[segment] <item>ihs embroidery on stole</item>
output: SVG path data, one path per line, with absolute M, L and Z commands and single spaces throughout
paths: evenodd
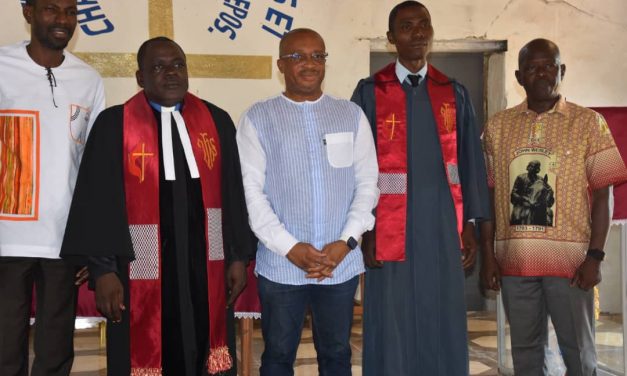
M 217 152 L 216 141 L 213 137 L 209 138 L 207 137 L 207 133 L 200 133 L 200 137 L 197 141 L 197 145 L 202 149 L 203 153 L 203 159 L 209 169 L 212 170 L 214 165 L 215 160 L 217 156 Z
M 451 133 L 455 124 L 455 120 L 456 112 L 454 107 L 449 103 L 443 103 L 440 112 L 443 120 L 443 124 L 446 130 L 446 133 Z

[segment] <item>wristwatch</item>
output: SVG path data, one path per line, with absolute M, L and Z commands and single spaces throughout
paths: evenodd
M 603 261 L 605 256 L 605 252 L 599 249 L 589 249 L 586 255 L 598 261 Z
M 351 236 L 346 241 L 347 244 L 350 250 L 354 250 L 357 247 L 358 243 L 356 239 Z

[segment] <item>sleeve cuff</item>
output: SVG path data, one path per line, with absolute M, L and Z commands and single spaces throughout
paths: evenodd
M 357 224 L 351 223 L 347 223 L 341 235 L 340 240 L 347 241 L 351 237 L 358 241 L 363 233 L 361 226 Z
M 274 247 L 268 247 L 274 251 L 281 256 L 285 257 L 289 252 L 299 241 L 286 231 L 281 234 L 277 235 Z
M 115 256 L 93 256 L 88 258 L 88 267 L 89 273 L 88 286 L 90 290 L 95 289 L 95 284 L 98 278 L 105 274 L 112 273 L 110 272 L 118 273 L 117 262 Z

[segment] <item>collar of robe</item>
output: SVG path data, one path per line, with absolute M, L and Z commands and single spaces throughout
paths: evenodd
M 171 181 L 176 179 L 175 174 L 172 135 L 172 118 L 174 118 L 177 129 L 183 148 L 188 167 L 192 178 L 199 178 L 199 172 L 193 152 L 191 143 L 185 122 L 180 112 L 181 104 L 179 103 L 172 107 L 165 107 L 151 101 L 150 104 L 155 110 L 161 113 L 161 120 L 162 130 L 161 134 L 162 142 L 164 170 L 166 180 Z

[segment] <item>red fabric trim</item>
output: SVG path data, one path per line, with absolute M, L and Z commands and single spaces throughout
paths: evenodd
M 132 98 L 124 105 L 123 126 L 124 179 L 127 213 L 129 225 L 140 224 L 159 224 L 159 156 L 157 122 L 142 91 Z M 162 353 L 161 318 L 162 313 L 161 306 L 161 257 L 159 257 L 159 280 L 131 280 L 129 284 L 130 312 L 130 337 L 131 369 L 142 370 L 152 370 L 161 368 Z M 161 244 L 160 238 L 156 244 Z
M 377 135 L 377 151 L 380 174 L 403 174 L 407 177 L 407 124 L 406 95 L 396 75 L 395 63 L 391 63 L 375 74 L 375 92 Z M 456 211 L 459 234 L 463 227 L 463 209 L 461 185 L 457 182 L 452 182 L 448 166 L 457 166 L 456 102 L 452 85 L 447 77 L 429 65 L 427 85 L 442 149 L 443 161 Z M 383 261 L 405 261 L 405 253 L 407 200 L 407 183 L 403 193 L 381 193 L 377 207 L 376 242 L 377 259 Z
M 616 145 L 624 161 L 627 160 L 627 127 L 624 125 L 627 124 L 627 107 L 592 107 L 592 109 L 600 113 L 605 119 L 610 129 Z M 613 220 L 622 220 L 627 219 L 627 182 L 614 185 L 613 195 L 614 193 L 614 203 Z
M 157 121 L 144 95 L 141 91 L 124 105 L 124 145 L 125 161 L 124 172 L 127 208 L 129 225 L 140 224 L 159 224 L 159 159 Z M 159 248 L 159 280 L 130 280 L 131 318 L 131 367 L 137 369 L 152 369 L 161 368 L 161 253 Z M 221 185 L 221 154 L 219 136 L 212 117 L 204 103 L 198 98 L 188 93 L 184 99 L 184 110 L 182 114 L 186 124 L 200 176 L 205 213 L 210 209 L 221 209 L 222 204 Z M 226 297 L 224 260 L 209 260 L 209 246 L 211 242 L 217 240 L 210 237 L 208 220 L 204 220 L 207 249 L 207 263 L 210 337 L 210 350 L 208 356 L 208 365 L 213 353 L 217 352 L 223 360 L 223 350 L 226 346 Z M 132 161 L 131 157 L 142 143 L 144 151 L 153 153 L 142 169 L 136 158 Z M 231 368 L 232 362 L 225 361 L 219 362 L 221 369 L 212 369 L 212 373 L 225 371 Z
M 257 279 L 254 273 L 255 266 L 256 264 L 254 260 L 249 263 L 247 270 L 247 282 L 246 287 L 234 303 L 234 308 L 235 316 L 238 317 L 238 313 L 243 314 L 247 313 L 252 314 L 256 313 L 261 314 L 261 304 L 258 296 Z
M 221 154 L 219 136 L 214 121 L 205 104 L 197 97 L 188 92 L 184 100 L 185 108 L 182 114 L 189 132 L 195 158 L 200 175 L 205 212 L 210 208 L 222 208 L 221 181 Z M 227 348 L 226 341 L 226 299 L 225 276 L 225 260 L 209 260 L 209 248 L 212 242 L 218 239 L 211 239 L 207 220 L 205 220 L 205 228 L 207 251 L 207 265 L 210 338 L 209 344 L 210 349 L 207 362 L 208 369 L 210 374 L 225 371 L 232 367 L 232 360 L 227 351 L 225 356 L 223 348 Z M 217 363 L 210 360 L 216 357 L 223 360 Z M 223 358 L 228 357 L 228 361 Z
M 132 367 L 130 376 L 162 376 L 162 369 L 160 368 L 133 368 Z
M 460 250 L 461 248 L 461 234 L 463 230 L 463 218 L 464 220 L 462 190 L 458 168 L 457 141 L 456 102 L 452 84 L 448 77 L 429 64 L 428 71 L 428 75 L 427 86 L 434 116 L 437 124 L 441 148 L 444 161 L 444 165 L 447 178 L 456 213 L 458 233 L 460 237 Z M 457 174 L 457 182 L 451 181 L 451 173 L 450 168 L 454 168 Z
M 377 154 L 380 173 L 394 173 L 407 174 L 407 130 L 406 95 L 396 76 L 394 62 L 375 74 L 375 92 L 377 135 Z M 406 214 L 407 198 L 406 190 L 407 184 L 405 184 L 405 194 L 389 194 L 382 192 L 376 210 L 376 256 L 378 260 L 387 261 L 405 261 Z
M 233 364 L 232 358 L 228 350 L 229 350 L 227 346 L 223 346 L 218 348 L 213 348 L 208 358 L 207 363 L 208 374 L 216 374 L 227 370 L 231 368 Z

